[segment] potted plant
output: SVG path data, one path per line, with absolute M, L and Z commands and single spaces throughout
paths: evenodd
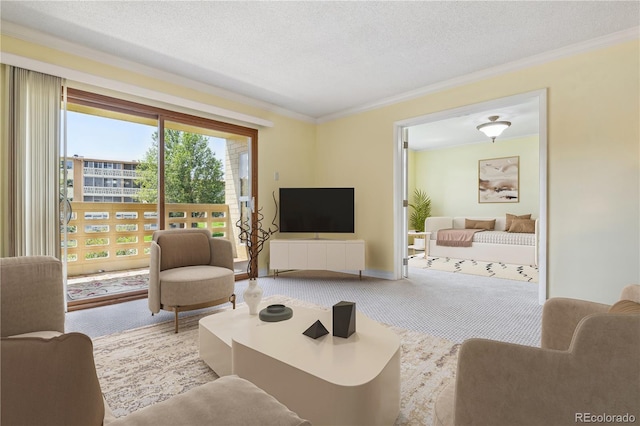
M 257 282 L 258 274 L 258 258 L 259 254 L 263 249 L 265 244 L 273 234 L 277 233 L 280 227 L 275 223 L 278 209 L 274 191 L 273 196 L 276 209 L 272 222 L 273 228 L 264 229 L 263 224 L 264 215 L 262 213 L 262 208 L 259 208 L 254 216 L 253 227 L 248 214 L 243 214 L 236 224 L 239 229 L 239 240 L 246 245 L 248 257 L 247 272 L 249 280 L 249 285 L 243 294 L 243 298 L 248 307 L 251 315 L 257 314 L 257 308 L 262 298 L 263 290 L 259 287 Z
M 417 232 L 424 232 L 425 228 L 425 219 L 431 215 L 431 201 L 429 196 L 423 191 L 419 189 L 415 189 L 413 198 L 414 202 L 408 205 L 413 208 L 409 220 L 411 229 L 413 229 Z M 414 241 L 415 248 L 424 248 L 425 240 L 424 238 L 415 238 Z

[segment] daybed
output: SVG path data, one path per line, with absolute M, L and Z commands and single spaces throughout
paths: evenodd
M 0 258 L 1 366 L 0 425 L 109 425 L 148 426 L 175 425 L 243 425 L 272 424 L 296 426 L 309 425 L 277 400 L 253 384 L 236 376 L 227 376 L 197 387 L 159 403 L 148 406 L 123 417 L 115 418 L 103 397 L 95 367 L 92 340 L 82 333 L 64 333 L 65 318 L 63 302 L 62 268 L 59 260 L 48 256 Z
M 508 218 L 510 226 L 514 220 L 523 222 L 525 218 L 505 215 L 500 217 L 430 217 L 425 220 L 425 231 L 431 233 L 429 243 L 429 257 L 444 257 L 523 265 L 538 265 L 538 221 L 534 220 L 533 232 L 509 232 L 506 227 Z M 483 222 L 495 220 L 495 225 L 493 229 L 475 233 L 471 247 L 449 246 L 437 245 L 438 231 L 448 229 L 465 229 L 465 225 L 469 226 L 470 222 Z

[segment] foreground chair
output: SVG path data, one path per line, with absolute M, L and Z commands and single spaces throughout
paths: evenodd
M 29 333 L 41 337 L 52 337 L 65 331 L 64 292 L 62 270 L 62 263 L 57 259 L 50 256 L 27 256 L 24 257 L 0 258 L 0 336 L 4 337 Z
M 1 327 L 2 335 L 0 350 L 0 424 L 4 425 L 93 426 L 146 425 L 150 426 L 173 425 L 247 425 L 270 424 L 297 426 L 310 425 L 270 395 L 251 383 L 236 376 L 227 376 L 197 387 L 159 403 L 145 407 L 124 417 L 115 418 L 103 397 L 94 363 L 92 340 L 82 333 L 64 333 L 63 281 L 61 263 L 53 257 L 36 256 L 16 258 L 0 258 Z
M 177 229 L 154 232 L 151 244 L 151 258 L 149 280 L 149 308 L 153 314 L 158 313 L 161 309 L 175 312 L 175 332 L 178 333 L 178 315 L 180 311 L 199 309 L 224 303 L 231 302 L 235 310 L 236 297 L 234 293 L 235 281 L 233 267 L 233 251 L 231 241 L 224 239 L 211 237 L 210 231 L 206 229 Z
M 599 424 L 616 422 L 624 423 L 624 416 L 640 419 L 640 286 L 636 285 L 624 288 L 620 301 L 612 306 L 567 298 L 554 298 L 547 301 L 543 310 L 541 348 L 530 347 L 481 339 L 471 339 L 464 342 L 460 350 L 455 381 L 446 387 L 437 398 L 434 410 L 434 425 L 533 425 L 572 425 L 597 421 L 599 415 L 619 417 L 604 418 Z
M 1 399 L 2 407 L 0 421 L 3 425 L 36 425 L 93 426 L 104 425 L 115 426 L 126 425 L 130 426 L 143 425 L 153 426 L 168 425 L 245 425 L 272 424 L 296 426 L 310 425 L 270 395 L 251 383 L 236 376 L 227 376 L 197 387 L 159 403 L 151 405 L 120 418 L 114 417 L 102 394 L 94 363 L 92 342 L 88 336 L 78 333 L 70 333 L 47 339 L 35 337 L 3 338 L 1 344 L 2 355 L 1 374 L 2 386 Z

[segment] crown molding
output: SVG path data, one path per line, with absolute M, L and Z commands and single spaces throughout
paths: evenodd
M 415 90 L 396 95 L 343 111 L 321 117 L 316 120 L 319 124 L 356 114 L 392 105 L 424 96 L 433 93 L 460 86 L 469 84 L 508 73 L 583 53 L 607 47 L 640 38 L 640 26 L 575 44 L 498 66 L 493 67 L 437 83 Z
M 2 34 L 98 62 L 107 64 L 146 76 L 180 85 L 187 88 L 251 106 L 309 123 L 319 124 L 376 109 L 407 101 L 448 89 L 477 82 L 482 80 L 579 54 L 611 46 L 640 38 L 640 26 L 635 27 L 526 58 L 451 79 L 352 108 L 317 118 L 312 117 L 243 95 L 168 72 L 163 71 L 109 54 L 92 49 L 25 27 L 6 21 L 0 21 Z M 82 83 L 94 84 L 86 80 Z M 84 73 L 86 79 L 90 74 Z
M 224 89 L 178 75 L 141 64 L 90 48 L 7 21 L 0 21 L 0 26 L 2 34 L 25 41 L 49 48 L 61 51 L 86 59 L 109 65 L 170 83 L 175 84 L 207 94 L 242 103 L 247 105 L 306 122 L 315 123 L 316 119 L 306 115 L 286 109 L 270 103 L 262 101 Z

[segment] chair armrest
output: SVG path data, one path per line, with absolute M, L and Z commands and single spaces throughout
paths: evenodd
M 529 347 L 480 339 L 472 339 L 464 342 L 460 350 L 456 379 L 454 420 L 456 425 L 556 425 L 577 423 L 579 413 L 607 413 L 640 415 L 640 407 L 637 403 L 640 398 L 640 314 L 596 314 L 589 316 L 579 323 L 570 351 L 562 351 Z
M 543 308 L 541 338 L 541 347 L 547 349 L 566 350 L 568 349 L 578 323 L 585 317 L 591 314 L 607 312 L 611 306 L 599 303 L 567 298 L 554 298 L 547 300 Z
M 51 256 L 25 256 L 5 258 L 0 259 L 0 315 L 1 333 L 2 337 L 39 331 L 56 331 L 64 334 L 65 317 L 64 306 L 64 293 L 61 261 Z
M 233 249 L 231 241 L 221 238 L 217 238 L 214 237 L 210 238 L 211 256 L 211 265 L 216 266 L 223 267 L 234 271 L 233 260 Z
M 532 424 L 558 424 L 540 419 L 539 414 L 548 414 L 550 410 L 543 401 L 549 394 L 550 383 L 556 383 L 555 372 L 559 366 L 569 365 L 569 353 L 549 350 L 481 339 L 471 339 L 464 342 L 460 350 L 456 375 L 455 394 L 454 421 L 456 425 L 468 425 L 472 424 L 485 425 L 517 425 L 531 424 L 531 420 L 536 419 Z M 541 413 L 541 407 L 545 408 L 545 413 Z M 526 418 L 532 419 L 527 423 Z
M 150 253 L 149 279 L 148 300 L 148 304 L 150 311 L 154 314 L 159 312 L 161 308 L 160 297 L 160 270 L 162 250 L 160 246 L 154 241 L 152 241 L 150 247 L 151 252 Z

